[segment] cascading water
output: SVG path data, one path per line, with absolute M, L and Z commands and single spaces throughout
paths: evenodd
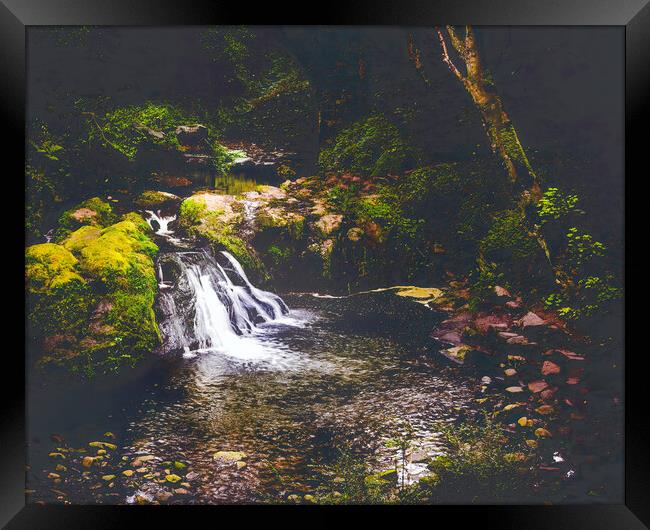
M 158 259 L 158 271 L 160 291 L 159 308 L 162 315 L 160 327 L 164 342 L 162 349 L 166 352 L 183 351 L 186 356 L 192 356 L 197 352 L 217 351 L 237 356 L 254 357 L 260 354 L 260 343 L 245 339 L 257 330 L 257 325 L 278 319 L 290 311 L 279 296 L 255 287 L 248 278 L 241 265 L 230 253 L 222 251 L 216 257 L 207 249 L 190 251 L 180 250 L 187 247 L 187 242 L 175 237 L 169 225 L 175 220 L 175 216 L 163 217 L 148 210 L 148 220 L 158 235 L 179 249 L 162 253 Z

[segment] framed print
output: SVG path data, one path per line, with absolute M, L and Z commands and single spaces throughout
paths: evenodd
M 8 135 L 6 185 L 18 212 L 5 220 L 25 225 L 7 230 L 20 276 L 7 336 L 24 329 L 24 342 L 7 349 L 6 390 L 2 445 L 3 519 L 8 528 L 115 526 L 144 510 L 170 525 L 167 506 L 238 506 L 237 510 L 279 508 L 313 517 L 310 511 L 414 507 L 468 513 L 498 528 L 645 528 L 649 520 L 643 356 L 627 347 L 628 320 L 644 313 L 626 310 L 629 263 L 625 231 L 641 225 L 628 221 L 630 177 L 642 155 L 646 106 L 649 8 L 643 3 L 575 2 L 571 8 L 523 2 L 470 3 L 443 9 L 437 4 L 343 8 L 315 20 L 284 21 L 278 11 L 265 20 L 233 20 L 211 3 L 196 2 L 195 11 L 171 2 L 119 4 L 5 1 L 2 11 L 3 108 Z

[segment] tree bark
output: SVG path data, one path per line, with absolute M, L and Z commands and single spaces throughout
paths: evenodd
M 441 47 L 443 60 L 450 70 L 461 82 L 471 97 L 480 112 L 483 124 L 490 142 L 491 149 L 501 159 L 511 183 L 519 189 L 518 205 L 528 222 L 528 231 L 530 236 L 535 238 L 552 268 L 549 248 L 539 228 L 530 218 L 527 207 L 536 203 L 541 198 L 542 193 L 539 180 L 530 163 L 513 124 L 505 110 L 501 99 L 493 88 L 493 84 L 486 74 L 481 61 L 472 27 L 467 25 L 463 39 L 452 26 L 445 26 L 451 44 L 465 65 L 465 74 L 456 66 L 450 56 L 445 37 L 442 31 L 435 27 Z M 559 271 L 553 270 L 557 280 Z
M 440 29 L 436 28 L 442 50 L 443 60 L 452 72 L 461 82 L 471 97 L 480 112 L 492 151 L 500 157 L 505 168 L 511 183 L 524 187 L 530 196 L 529 200 L 538 200 L 542 194 L 538 179 L 530 163 L 513 125 L 503 106 L 501 99 L 494 91 L 490 80 L 486 75 L 479 55 L 473 30 L 470 25 L 465 27 L 465 35 L 462 39 L 451 25 L 446 27 L 452 46 L 464 63 L 466 72 L 464 75 L 453 62 L 449 54 L 445 37 Z

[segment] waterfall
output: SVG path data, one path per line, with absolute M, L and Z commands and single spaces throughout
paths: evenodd
M 198 351 L 220 351 L 232 354 L 238 353 L 255 354 L 255 348 L 251 341 L 242 340 L 255 331 L 259 324 L 277 319 L 290 311 L 279 296 L 257 288 L 251 283 L 239 262 L 230 253 L 222 252 L 217 256 L 223 260 L 223 266 L 207 249 L 195 251 L 163 253 L 158 259 L 159 285 L 166 287 L 160 291 L 159 309 L 162 313 L 160 328 L 164 341 L 163 351 L 183 351 L 187 354 Z

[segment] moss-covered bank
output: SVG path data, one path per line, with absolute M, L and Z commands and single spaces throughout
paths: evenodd
M 26 284 L 28 299 L 30 338 L 37 353 L 39 364 L 62 367 L 70 371 L 90 376 L 98 372 L 116 371 L 123 365 L 134 365 L 144 354 L 152 351 L 161 340 L 153 309 L 157 283 L 153 259 L 159 250 L 152 240 L 149 225 L 137 213 L 128 213 L 118 220 L 110 205 L 94 197 L 71 211 L 77 212 L 91 204 L 104 213 L 102 219 L 118 221 L 103 227 L 97 222 L 81 226 L 56 243 L 39 244 L 28 247 L 26 251 Z M 62 219 L 75 218 L 66 212 Z M 85 216 L 95 222 L 99 216 Z

